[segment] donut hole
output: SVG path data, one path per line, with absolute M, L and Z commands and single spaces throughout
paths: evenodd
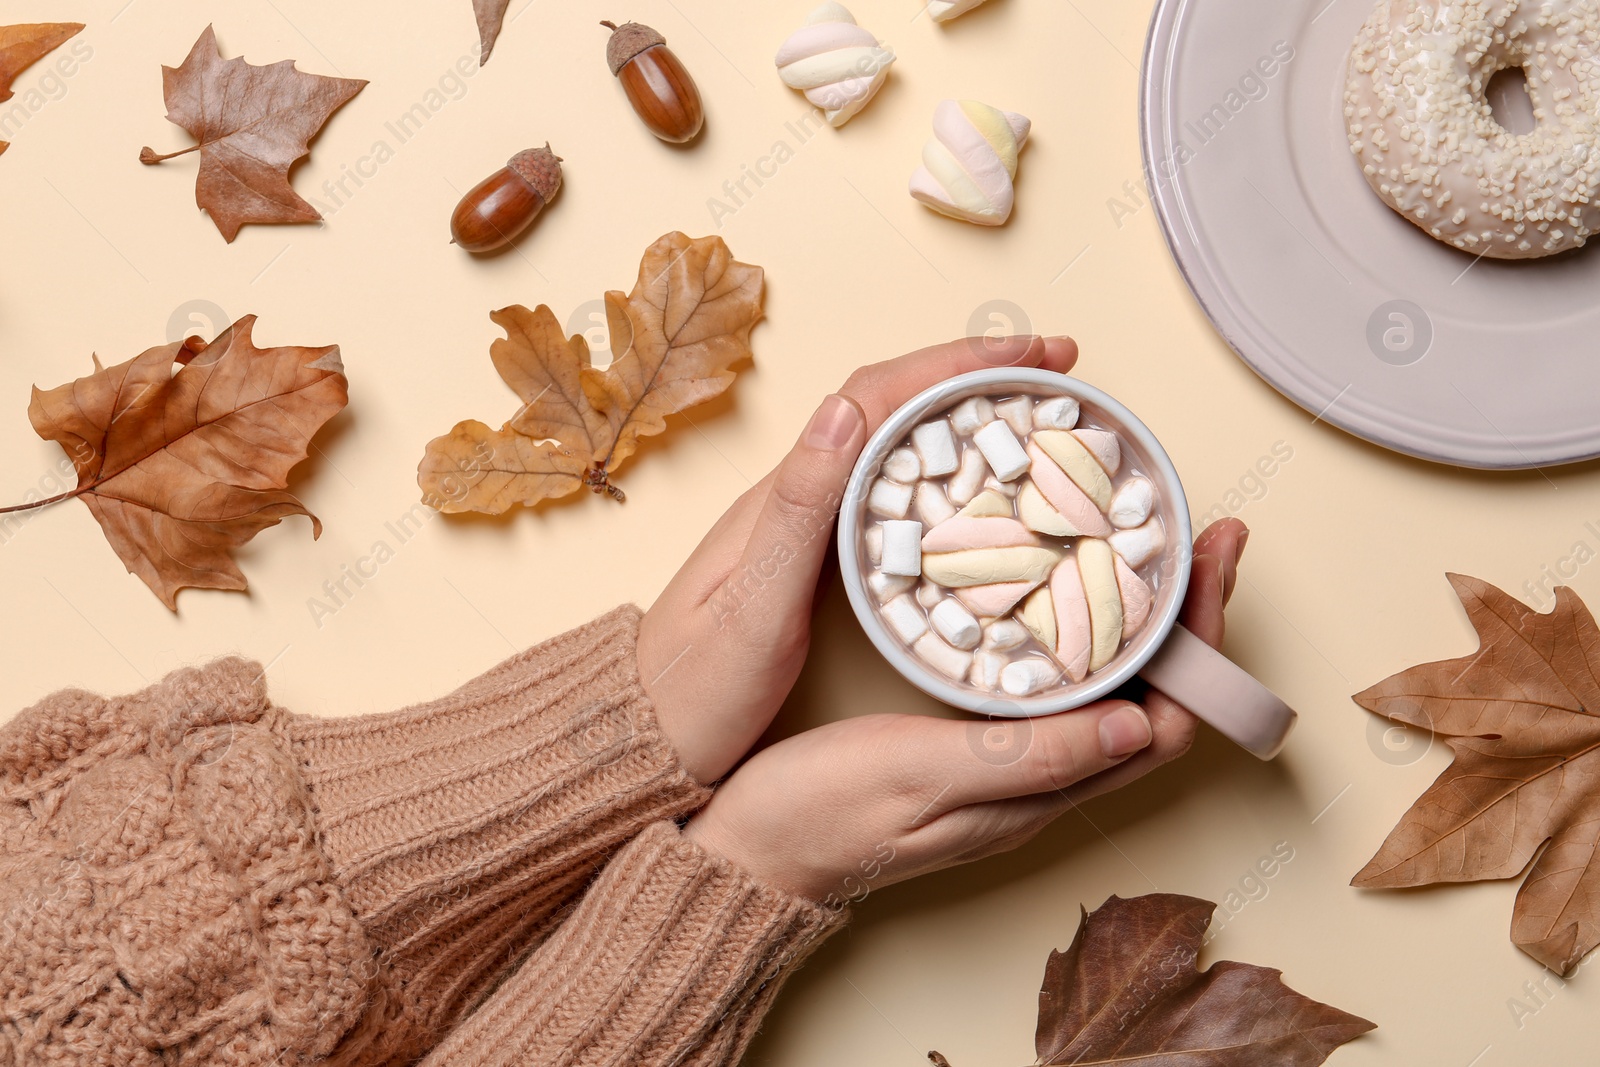
M 1518 136 L 1533 132 L 1538 124 L 1534 111 L 1534 106 L 1528 91 L 1527 77 L 1523 67 L 1514 66 L 1499 70 L 1490 79 L 1484 91 L 1493 119 L 1510 134 Z

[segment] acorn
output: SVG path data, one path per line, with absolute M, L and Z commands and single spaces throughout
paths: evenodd
M 543 147 L 517 153 L 503 167 L 468 192 L 455 209 L 451 221 L 452 242 L 472 253 L 488 252 L 508 244 L 527 228 L 560 187 L 562 179 L 561 157 L 554 155 L 548 143 Z
M 689 142 L 700 132 L 704 119 L 703 103 L 695 83 L 682 63 L 667 46 L 661 34 L 646 25 L 630 22 L 618 26 L 608 20 L 600 24 L 614 31 L 608 41 L 607 58 L 612 73 L 620 79 L 633 109 L 656 137 L 671 143 Z

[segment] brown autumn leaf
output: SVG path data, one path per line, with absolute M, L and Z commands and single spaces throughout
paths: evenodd
M 1359 705 L 1393 721 L 1427 729 L 1446 738 L 1455 759 L 1413 805 L 1351 884 L 1372 889 L 1508 878 L 1527 872 L 1514 904 L 1511 939 L 1522 950 L 1552 970 L 1570 975 L 1584 955 L 1600 944 L 1600 867 L 1595 854 L 1600 838 L 1600 634 L 1585 604 L 1567 587 L 1557 588 L 1553 612 L 1542 614 L 1480 579 L 1450 574 L 1451 581 L 1481 642 L 1472 656 L 1411 667 L 1353 697 Z
M 1315 1067 L 1337 1048 L 1376 1027 L 1374 1023 L 1313 1000 L 1285 986 L 1277 969 L 1226 961 L 1199 972 L 1195 963 L 1216 904 L 1177 894 L 1152 894 L 1129 899 L 1112 896 L 1094 913 L 1083 912 L 1075 938 L 1067 950 L 1050 952 L 1041 989 L 1035 1039 L 1037 1064 L 1052 1067 L 1077 1064 L 1189 1067 Z M 929 1059 L 941 1067 L 950 1067 L 945 1057 L 930 1051 Z
M 499 431 L 477 421 L 460 422 L 449 434 L 429 442 L 418 472 L 424 501 L 446 513 L 477 512 L 495 514 L 575 492 L 583 486 L 624 498 L 609 477 L 636 450 L 640 438 L 665 431 L 665 417 L 722 394 L 736 377 L 732 367 L 750 356 L 749 333 L 762 314 L 763 270 L 734 260 L 720 237 L 693 239 L 675 231 L 659 239 L 645 252 L 633 293 L 608 292 L 605 298 L 613 361 L 604 371 L 591 366 L 588 344 L 582 336 L 566 337 L 551 308 L 511 306 L 490 315 L 508 334 L 490 347 L 495 368 L 524 404 Z
M 14 95 L 11 88 L 13 82 L 20 73 L 82 30 L 85 25 L 74 23 L 54 24 L 24 24 L 0 27 L 0 103 L 9 100 Z M 0 155 L 10 146 L 8 142 L 0 141 Z
M 480 67 L 487 62 L 502 28 L 503 22 L 510 0 L 473 0 L 474 12 L 480 35 Z
M 227 242 L 232 242 L 243 225 L 318 222 L 322 216 L 292 189 L 287 176 L 293 165 L 310 154 L 309 144 L 335 112 L 369 84 L 365 81 L 302 73 L 288 60 L 260 67 L 238 57 L 222 60 L 212 26 L 206 27 L 180 68 L 162 67 L 167 119 L 191 133 L 198 144 L 161 156 L 148 147 L 141 149 L 140 162 L 152 165 L 199 150 L 201 157 L 195 192 L 197 205 L 208 212 Z
M 171 610 L 181 587 L 245 590 L 246 581 L 230 553 L 288 515 L 310 517 L 314 536 L 320 536 L 321 524 L 286 488 L 289 471 L 306 457 L 312 435 L 347 403 L 347 385 L 337 346 L 256 348 L 250 335 L 256 318 L 247 315 L 207 345 L 196 338 L 148 350 L 127 362 L 103 368 L 96 357 L 93 374 L 49 390 L 33 389 L 29 417 L 40 437 L 58 442 L 73 459 L 78 475 L 78 487 L 58 496 L 1 511 L 14 511 L 76 497 L 84 501 L 129 571 L 138 575 Z

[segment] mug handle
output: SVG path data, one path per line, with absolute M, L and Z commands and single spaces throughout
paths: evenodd
M 1175 625 L 1161 646 L 1140 672 L 1145 681 L 1186 708 L 1233 741 L 1262 760 L 1270 760 L 1280 752 L 1297 719 L 1297 713 L 1251 675 L 1181 625 Z

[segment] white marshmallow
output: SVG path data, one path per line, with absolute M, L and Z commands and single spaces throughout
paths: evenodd
M 1026 657 L 1010 663 L 1001 671 L 1001 689 L 1010 696 L 1026 696 L 1036 693 L 1059 680 L 1060 672 L 1055 666 L 1046 660 L 1036 657 Z
M 989 472 L 989 468 L 982 453 L 978 448 L 968 447 L 963 451 L 958 472 L 950 479 L 948 491 L 949 500 L 963 507 L 978 495 Z
M 1076 426 L 1080 415 L 1080 403 L 1075 397 L 1066 396 L 1048 399 L 1040 402 L 1035 408 L 1032 415 L 1032 424 L 1035 429 L 1071 430 Z
M 1158 520 L 1152 519 L 1135 528 L 1115 531 L 1107 540 L 1120 556 L 1134 569 L 1139 568 L 1159 554 L 1167 546 L 1164 531 Z
M 885 460 L 882 466 L 882 474 L 891 480 L 904 484 L 915 484 L 921 473 L 921 462 L 914 451 L 908 448 L 901 448 L 893 451 Z
M 916 590 L 916 599 L 921 606 L 926 609 L 931 609 L 945 598 L 945 591 L 935 583 L 924 579 Z
M 958 601 L 953 598 L 947 598 L 936 605 L 929 614 L 929 621 L 936 632 L 954 647 L 966 651 L 976 648 L 982 636 L 982 629 L 976 618 Z
M 912 577 L 887 575 L 878 570 L 874 570 L 867 579 L 867 585 L 880 604 L 891 600 L 912 589 L 916 582 Z
M 1140 526 L 1151 516 L 1154 500 L 1154 488 L 1150 481 L 1140 476 L 1129 480 L 1116 490 L 1107 514 L 1113 525 L 1121 529 L 1127 529 Z
M 951 647 L 931 632 L 925 634 L 914 643 L 913 650 L 927 664 L 951 679 L 959 681 L 965 677 L 970 669 L 973 658 L 972 654 Z
M 867 529 L 863 537 L 867 557 L 873 565 L 881 564 L 884 533 L 881 524 L 875 524 Z
M 867 503 L 869 510 L 892 519 L 904 519 L 909 510 L 913 493 L 913 486 L 881 478 L 875 481 L 869 493 Z
M 913 445 L 921 461 L 921 474 L 930 478 L 944 476 L 957 470 L 959 463 L 955 439 L 949 422 L 942 418 L 917 425 L 911 433 Z
M 883 523 L 883 546 L 880 570 L 885 574 L 894 576 L 917 577 L 922 574 L 921 559 L 922 523 L 910 520 L 896 520 Z
M 918 517 L 926 527 L 933 527 L 955 516 L 957 509 L 947 498 L 944 490 L 937 482 L 922 481 L 915 491 L 914 504 Z
M 995 414 L 1005 421 L 1019 437 L 1026 437 L 1031 428 L 1034 399 L 1026 395 L 1013 398 L 995 405 Z
M 1027 640 L 1028 632 L 1022 623 L 1012 618 L 997 619 L 986 627 L 982 640 L 982 648 L 998 651 L 1008 650 L 1019 646 Z
M 982 453 L 997 478 L 1003 483 L 1012 481 L 1028 470 L 1031 464 L 1030 458 L 1006 422 L 997 420 L 985 426 L 974 434 L 973 442 Z
M 1001 673 L 1009 662 L 1009 658 L 997 652 L 991 651 L 981 651 L 975 654 L 968 677 L 969 683 L 978 689 L 993 690 L 998 689 Z
M 987 397 L 975 396 L 962 401 L 951 413 L 950 417 L 954 429 L 958 434 L 970 435 L 995 418 L 993 404 Z
M 1022 483 L 1018 481 L 1003 482 L 991 474 L 984 481 L 984 488 L 998 492 L 1009 498 L 1013 498 L 1017 495 Z
M 923 611 L 910 595 L 901 595 L 883 605 L 881 611 L 884 620 L 900 639 L 908 644 L 914 643 L 928 631 L 928 623 Z

